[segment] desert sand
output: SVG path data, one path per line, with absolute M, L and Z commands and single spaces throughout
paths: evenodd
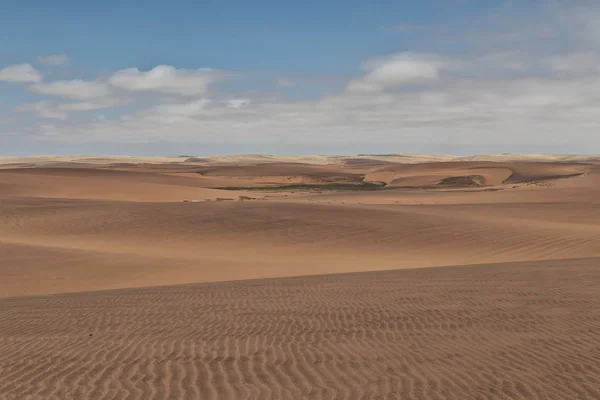
M 470 157 L 389 154 L 350 156 L 97 157 L 75 156 L 0 157 L 0 399 L 297 399 L 599 399 L 600 391 L 600 156 L 546 155 L 483 155 Z

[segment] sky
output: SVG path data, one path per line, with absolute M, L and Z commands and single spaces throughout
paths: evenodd
M 266 0 L 139 1 L 3 0 L 0 4 L 0 155 L 70 154 L 145 155 L 427 153 L 464 155 L 487 153 L 600 153 L 600 2 L 589 0 L 384 0 L 306 1 Z

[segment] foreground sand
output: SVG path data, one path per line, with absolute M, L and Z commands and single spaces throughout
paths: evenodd
M 120 290 L 0 300 L 0 399 L 296 399 L 600 399 L 600 332 L 599 259 L 570 260 L 393 271 Z
M 279 158 L 263 156 L 134 158 L 130 157 L 45 157 L 0 159 L 0 399 L 7 399 L 322 398 L 391 399 L 600 399 L 600 269 L 600 158 L 587 156 L 492 155 L 463 158 L 448 156 L 388 155 L 384 156 Z

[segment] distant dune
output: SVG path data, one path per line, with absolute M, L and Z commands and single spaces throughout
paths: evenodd
M 317 164 L 252 156 L 254 163 L 203 161 L 197 165 L 183 162 L 188 158 L 157 158 L 153 164 L 150 159 L 105 157 L 43 160 L 36 165 L 30 157 L 26 168 L 0 168 L 0 248 L 9 265 L 0 270 L 0 295 L 9 296 L 225 280 L 433 266 L 600 256 L 596 206 L 600 201 L 600 167 L 592 163 L 514 161 L 443 161 L 405 164 L 371 158 L 338 158 L 336 162 Z M 384 184 L 367 191 L 359 190 L 366 181 Z
M 470 157 L 390 154 L 351 156 L 94 157 L 76 156 L 0 157 L 0 399 L 251 398 L 553 399 L 600 398 L 597 343 L 600 275 L 600 156 L 544 155 L 486 155 Z
M 193 156 L 87 156 L 80 155 L 58 156 L 49 155 L 12 157 L 8 156 L 0 156 L 0 164 L 48 164 L 60 162 L 81 163 L 99 165 L 118 163 L 195 163 L 222 163 L 226 164 L 237 163 L 296 162 L 314 164 L 332 164 L 342 163 L 347 160 L 375 160 L 399 163 L 421 163 L 443 161 L 533 161 L 556 162 L 577 162 L 600 161 L 600 154 L 596 155 L 526 154 L 487 154 L 471 156 L 408 154 L 387 154 L 383 155 L 371 154 L 350 156 L 318 155 L 294 156 L 248 155 L 208 156 L 197 157 Z

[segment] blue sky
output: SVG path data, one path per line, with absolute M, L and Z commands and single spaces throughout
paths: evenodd
M 426 152 L 467 154 L 489 152 L 600 152 L 597 86 L 600 37 L 600 7 L 593 2 L 480 0 L 412 1 L 181 1 L 172 3 L 153 1 L 106 2 L 6 0 L 0 6 L 0 154 L 79 153 L 129 154 L 296 153 Z
M 121 1 L 90 2 L 70 1 L 41 2 L 30 0 L 5 2 L 0 30 L 0 45 L 3 49 L 2 60 L 5 64 L 16 63 L 37 58 L 40 54 L 72 54 L 77 67 L 100 72 L 129 67 L 150 68 L 159 64 L 177 65 L 183 69 L 209 65 L 217 69 L 278 71 L 322 74 L 343 72 L 356 73 L 360 62 L 369 57 L 409 49 L 419 40 L 419 35 L 412 35 L 409 41 L 393 33 L 393 28 L 402 24 L 425 25 L 461 24 L 502 4 L 498 1 L 477 1 L 477 6 L 459 1 L 360 1 L 328 2 L 314 1 L 296 2 L 268 0 L 223 2 L 219 1 L 178 1 L 172 5 L 163 1 L 131 1 L 122 6 Z

